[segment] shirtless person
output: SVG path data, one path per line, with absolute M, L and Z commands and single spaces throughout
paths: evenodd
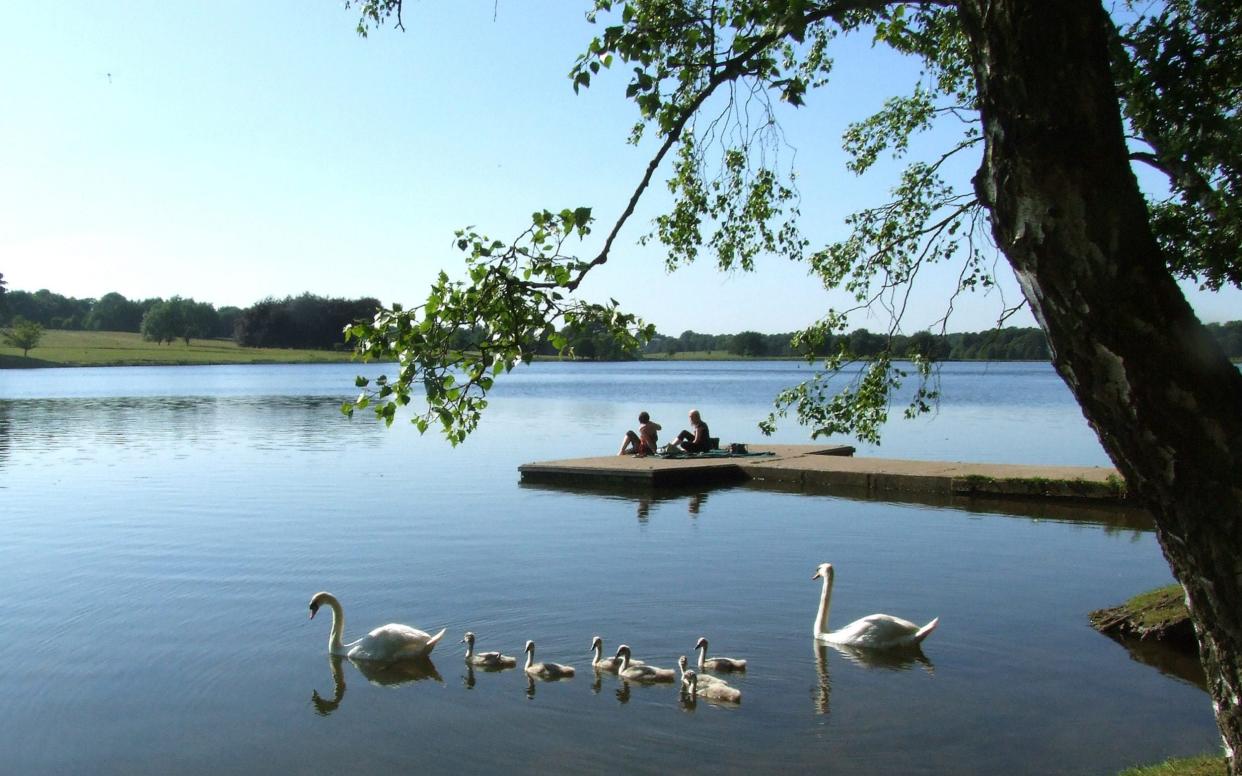
M 707 451 L 710 445 L 709 439 L 710 435 L 708 425 L 702 420 L 698 409 L 692 409 L 689 413 L 689 420 L 693 431 L 681 430 L 673 444 L 678 446 L 687 453 L 697 453 Z
M 654 454 L 657 448 L 657 433 L 663 426 L 650 420 L 649 412 L 643 411 L 638 415 L 639 425 L 638 434 L 631 430 L 626 432 L 619 454 L 624 456 L 628 453 L 633 453 L 641 457 Z

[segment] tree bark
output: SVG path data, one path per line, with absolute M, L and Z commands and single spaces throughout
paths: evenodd
M 1242 377 L 1198 321 L 1162 260 L 1149 226 L 1145 204 L 1127 158 L 1118 101 L 1108 62 L 1109 17 L 1099 3 L 1080 0 L 959 0 L 970 42 L 986 141 L 984 160 L 974 182 L 981 198 L 991 210 L 994 236 L 1016 273 L 1034 313 L 1050 338 L 1055 364 L 1131 490 L 1152 511 L 1163 552 L 1185 590 L 1231 774 L 1238 775 L 1242 750 L 1242 401 Z

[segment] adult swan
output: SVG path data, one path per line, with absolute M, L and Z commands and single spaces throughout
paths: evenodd
M 834 582 L 835 571 L 830 563 L 821 563 L 811 579 L 823 578 L 823 585 L 819 607 L 813 627 L 813 634 L 816 639 L 834 644 L 873 649 L 888 649 L 917 646 L 937 627 L 939 618 L 935 618 L 922 627 L 903 619 L 886 614 L 873 614 L 859 619 L 838 630 L 831 632 L 827 631 L 831 595 Z
M 336 597 L 327 592 L 318 592 L 309 602 L 310 618 L 314 618 L 321 605 L 327 605 L 332 611 L 333 619 L 329 642 L 330 654 L 347 657 L 353 660 L 392 661 L 427 657 L 444 635 L 446 628 L 433 636 L 421 630 L 404 625 L 391 623 L 374 629 L 364 637 L 348 644 L 343 644 L 344 616 L 342 606 Z

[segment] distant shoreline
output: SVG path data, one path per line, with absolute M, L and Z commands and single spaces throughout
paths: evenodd
M 0 344 L 0 369 L 136 366 L 184 366 L 262 364 L 364 363 L 354 360 L 352 350 L 322 350 L 267 348 L 244 348 L 230 340 L 208 339 L 192 339 L 188 345 L 180 341 L 170 344 L 160 344 L 144 341 L 138 333 L 48 330 L 37 347 L 31 350 L 28 357 L 23 357 L 20 350 Z M 802 356 L 741 356 L 722 351 L 680 352 L 674 355 L 652 354 L 631 362 L 560 359 L 554 356 L 538 356 L 537 361 L 571 361 L 575 363 L 643 363 L 718 361 L 723 362 L 776 361 L 806 362 Z M 943 359 L 938 363 L 1049 363 L 1041 359 L 1029 360 Z

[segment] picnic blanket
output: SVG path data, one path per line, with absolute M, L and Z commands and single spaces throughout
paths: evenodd
M 707 459 L 774 456 L 776 454 L 771 451 L 755 452 L 735 453 L 726 448 L 707 451 L 699 453 L 689 453 L 679 450 L 666 449 L 656 453 L 657 457 L 668 459 Z

